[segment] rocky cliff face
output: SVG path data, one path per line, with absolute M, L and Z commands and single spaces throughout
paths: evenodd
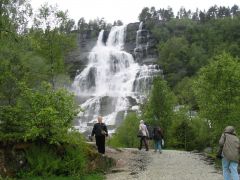
M 149 30 L 145 28 L 145 25 L 138 22 L 134 23 L 131 23 L 127 25 L 126 34 L 125 46 L 125 50 L 132 54 L 136 61 L 141 64 L 152 64 L 156 63 L 157 57 L 157 53 L 155 48 L 156 44 L 156 42 L 153 38 Z
M 69 72 L 71 79 L 74 79 L 75 76 L 85 68 L 88 62 L 88 57 L 89 53 L 96 43 L 97 37 L 92 37 L 90 32 L 86 32 L 82 33 L 75 32 L 73 33 L 77 33 L 77 47 L 70 53 L 66 56 L 65 60 L 67 65 L 69 65 Z
M 156 42 L 152 37 L 150 32 L 146 29 L 144 25 L 143 25 L 141 30 L 139 30 L 139 26 L 140 24 L 141 23 L 137 22 L 135 23 L 131 23 L 127 25 L 126 30 L 126 34 L 125 41 L 124 50 L 132 54 L 135 60 L 136 61 L 141 64 L 152 64 L 156 63 L 157 57 L 157 53 L 155 49 L 156 43 Z M 93 37 L 91 32 L 89 31 L 88 31 L 80 33 L 76 32 L 73 33 L 77 33 L 77 48 L 67 55 L 66 60 L 66 64 L 70 65 L 69 72 L 69 73 L 72 79 L 80 72 L 85 68 L 88 62 L 88 57 L 89 53 L 96 43 L 97 39 L 97 37 Z M 103 38 L 103 42 L 106 42 L 109 32 L 105 30 Z
M 133 55 L 134 55 L 134 50 L 136 47 L 136 39 L 137 31 L 139 27 L 139 23 L 137 22 L 135 23 L 131 23 L 127 25 L 126 30 L 125 45 L 125 50 Z

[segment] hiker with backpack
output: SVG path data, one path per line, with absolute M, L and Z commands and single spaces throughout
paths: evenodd
M 229 179 L 235 180 L 239 180 L 238 169 L 239 153 L 240 143 L 239 139 L 236 134 L 235 128 L 232 126 L 227 126 L 224 130 L 219 141 L 219 143 L 221 151 L 220 150 L 222 161 L 222 165 L 224 180 L 231 180 Z
M 157 127 L 154 127 L 153 132 L 153 136 L 155 151 L 153 152 L 157 152 L 158 149 L 160 154 L 161 152 L 162 154 L 162 147 L 163 135 L 162 130 L 159 126 L 155 126 Z
M 144 143 L 146 150 L 147 151 L 149 150 L 148 145 L 147 138 L 149 137 L 149 133 L 146 125 L 145 125 L 143 120 L 141 120 L 139 126 L 139 130 L 138 137 L 140 137 L 140 145 L 138 149 L 141 150 L 142 148 L 142 144 Z

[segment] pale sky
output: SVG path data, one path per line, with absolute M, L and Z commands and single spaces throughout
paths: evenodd
M 154 6 L 157 10 L 161 8 L 167 8 L 168 6 L 172 7 L 175 14 L 183 5 L 187 10 L 190 9 L 195 11 L 196 8 L 199 8 L 201 10 L 207 9 L 211 6 L 215 5 L 220 6 L 227 6 L 231 7 L 235 4 L 240 6 L 240 0 L 47 0 L 31 0 L 31 3 L 34 9 L 38 9 L 42 3 L 48 2 L 49 5 L 55 5 L 57 4 L 60 10 L 68 10 L 70 18 L 74 19 L 77 22 L 82 16 L 87 20 L 94 19 L 98 17 L 101 18 L 103 17 L 109 23 L 113 23 L 113 21 L 118 19 L 122 20 L 125 24 L 138 21 L 138 16 L 144 7 L 150 7 Z

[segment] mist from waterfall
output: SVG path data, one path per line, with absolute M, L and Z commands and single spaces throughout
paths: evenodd
M 142 101 L 143 97 L 146 97 L 146 93 L 149 91 L 151 82 L 153 77 L 159 70 L 156 69 L 154 65 L 145 66 L 147 65 L 140 66 L 138 63 L 134 62 L 133 56 L 124 50 L 125 26 L 113 26 L 110 32 L 106 43 L 103 42 L 103 37 L 104 31 L 102 30 L 99 34 L 97 42 L 95 46 L 90 53 L 88 57 L 89 61 L 87 66 L 80 74 L 76 76 L 72 86 L 73 90 L 80 100 L 80 106 L 84 111 L 80 113 L 77 126 L 80 131 L 85 131 L 90 130 L 91 126 L 96 120 L 98 115 L 102 115 L 106 124 L 112 126 L 113 131 L 117 124 L 123 119 L 129 110 L 133 110 Z

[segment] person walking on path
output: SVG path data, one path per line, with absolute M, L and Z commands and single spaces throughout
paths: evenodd
M 236 134 L 235 130 L 233 126 L 227 126 L 222 134 L 220 139 L 219 142 L 220 147 L 222 147 L 222 156 L 223 156 L 222 160 L 222 164 L 224 180 L 239 180 L 238 170 L 239 152 L 240 143 L 239 145 L 239 139 L 236 135 Z
M 95 134 L 96 145 L 99 153 L 104 154 L 105 154 L 105 137 L 108 136 L 108 132 L 107 127 L 102 121 L 102 117 L 100 115 L 98 118 L 98 123 L 94 124 L 91 135 L 93 137 Z
M 142 148 L 143 141 L 146 149 L 147 152 L 149 148 L 148 147 L 147 138 L 149 135 L 149 133 L 147 129 L 146 125 L 145 125 L 143 120 L 141 120 L 140 122 L 139 129 L 140 133 L 141 131 L 140 143 L 139 150 L 143 149 Z
M 157 127 L 154 127 L 153 132 L 153 137 L 154 143 L 155 151 L 156 153 L 158 149 L 160 154 L 161 152 L 162 154 L 162 144 L 163 134 L 161 128 L 159 126 L 155 126 Z

